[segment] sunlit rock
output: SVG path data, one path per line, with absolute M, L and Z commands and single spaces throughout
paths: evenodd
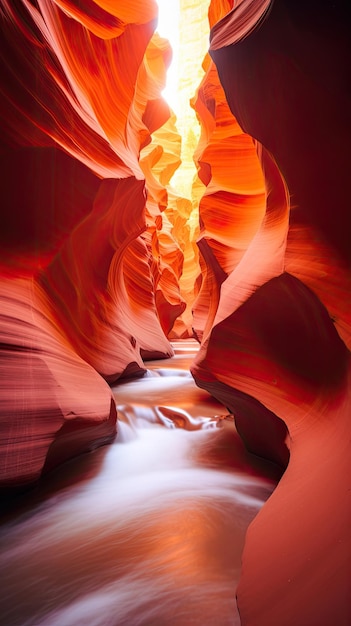
M 162 217 L 162 229 L 159 233 L 157 239 L 157 248 L 159 255 L 159 277 L 155 284 L 155 293 L 157 310 L 163 328 L 166 335 L 170 333 L 176 320 L 186 308 L 186 303 L 182 297 L 180 291 L 179 281 L 183 270 L 184 255 L 173 233 L 172 223 L 168 220 L 166 213 Z
M 230 110 L 214 64 L 207 58 L 204 65 L 207 69 L 193 105 L 202 124 L 202 132 L 195 155 L 199 176 L 207 188 L 199 203 L 200 231 L 198 243 L 206 267 L 199 296 L 194 306 L 194 326 L 197 336 L 201 338 L 206 335 L 211 328 L 219 305 L 221 285 L 238 266 L 250 247 L 262 225 L 265 213 L 266 199 L 262 170 L 252 138 L 243 132 Z
M 351 133 L 349 119 L 342 113 L 349 96 L 343 74 L 348 38 L 343 7 L 337 4 L 325 6 L 310 3 L 302 8 L 293 3 L 252 2 L 243 0 L 214 26 L 211 33 L 211 55 L 214 60 L 231 109 L 243 130 L 255 138 L 265 180 L 267 200 L 266 216 L 241 261 L 222 284 L 216 317 L 192 369 L 198 384 L 211 392 L 234 413 L 239 431 L 250 450 L 285 466 L 291 456 L 281 482 L 249 529 L 243 557 L 243 572 L 238 591 L 238 604 L 242 625 L 258 626 L 310 624 L 325 626 L 335 622 L 346 626 L 350 618 L 348 585 L 350 504 L 347 497 L 350 462 L 349 438 L 350 392 L 350 262 L 348 199 L 348 171 L 346 149 Z M 333 123 L 334 132 L 326 132 L 326 123 Z
M 3 128 L 3 139 L 9 146 L 38 147 L 59 145 L 68 153 L 87 165 L 101 177 L 141 176 L 135 145 L 139 140 L 138 129 L 128 127 L 126 123 L 134 93 L 137 75 L 147 46 L 153 33 L 155 22 L 131 23 L 115 36 L 116 18 L 111 16 L 108 38 L 103 38 L 86 29 L 75 14 L 75 20 L 67 14 L 67 5 L 63 11 L 56 3 L 44 0 L 38 3 L 38 8 L 30 4 L 4 5 L 4 16 L 2 26 L 1 54 L 3 70 L 2 79 L 5 87 L 1 102 L 1 117 Z M 123 57 L 129 60 L 126 64 L 120 63 Z M 127 51 L 133 46 L 133 56 Z M 141 10 L 144 18 L 147 12 Z
M 79 354 L 110 382 L 121 376 L 142 375 L 145 370 L 141 356 L 145 358 L 160 358 L 172 355 L 172 349 L 163 332 L 157 312 L 150 256 L 152 251 L 143 238 L 148 218 L 156 223 L 161 217 L 160 211 L 167 204 L 167 192 L 152 174 L 152 167 L 157 160 L 154 149 L 143 155 L 141 164 L 145 179 L 138 180 L 133 177 L 117 180 L 109 179 L 102 182 L 91 213 L 71 234 L 57 257 L 44 274 L 43 280 L 61 324 Z M 133 138 L 136 157 L 144 144 L 150 142 L 150 133 L 169 116 L 169 109 L 159 96 L 164 80 L 165 69 L 169 60 L 169 44 L 156 35 L 148 46 L 137 76 L 134 99 L 131 103 L 126 127 L 129 135 Z M 149 101 L 153 102 L 153 116 L 145 118 L 145 112 Z M 150 127 L 144 125 L 147 120 Z
M 179 287 L 180 293 L 186 304 L 184 311 L 175 321 L 172 330 L 171 336 L 174 338 L 185 338 L 193 336 L 193 305 L 198 293 L 202 279 L 199 261 L 199 251 L 196 242 L 199 230 L 198 221 L 198 212 L 194 210 L 194 203 L 188 199 L 180 196 L 172 189 L 170 189 L 168 206 L 166 212 L 167 217 L 172 225 L 172 232 L 183 254 L 182 272 L 179 281 Z
M 208 7 L 211 0 L 179 0 L 179 30 L 178 87 L 178 100 L 177 123 L 179 131 L 182 136 L 182 149 L 181 153 L 182 167 L 175 175 L 173 183 L 181 195 L 188 199 L 193 200 L 193 184 L 196 173 L 193 157 L 199 135 L 199 128 L 194 111 L 189 106 L 189 101 L 194 95 L 195 90 L 203 76 L 202 61 L 208 50 Z
M 168 336 L 172 329 L 176 320 L 186 307 L 186 303 L 180 292 L 179 280 L 182 274 L 184 255 L 176 233 L 167 215 L 168 208 L 172 202 L 171 198 L 174 194 L 170 185 L 170 181 L 174 173 L 181 163 L 180 159 L 181 139 L 175 125 L 176 115 L 172 114 L 166 123 L 153 133 L 151 143 L 144 148 L 141 153 L 140 164 L 145 176 L 147 188 L 146 219 L 147 223 L 147 232 L 142 235 L 147 243 L 153 279 L 152 288 L 155 294 L 155 303 L 159 320 L 165 335 Z
M 138 2 L 129 7 L 122 3 L 81 3 L 41 0 L 35 5 L 28 3 L 2 4 L 2 34 L 0 48 L 2 62 L 1 141 L 3 197 L 2 209 L 3 219 L 1 260 L 4 279 L 2 298 L 6 306 L 3 335 L 2 371 L 6 372 L 6 385 L 1 392 L 2 442 L 4 469 L 2 476 L 5 485 L 18 486 L 35 482 L 43 471 L 68 457 L 110 440 L 115 430 L 115 409 L 107 386 L 98 373 L 109 381 L 124 376 L 142 375 L 145 369 L 141 356 L 171 356 L 172 349 L 163 332 L 157 312 L 149 251 L 141 235 L 147 229 L 145 177 L 139 163 L 140 149 L 150 141 L 151 133 L 168 119 L 170 110 L 160 96 L 170 55 L 169 45 L 158 37 L 152 38 L 156 23 L 157 8 L 154 2 Z M 18 455 L 27 447 L 33 450 L 35 460 L 23 457 L 23 468 Z M 14 389 L 28 398 L 17 411 Z M 75 399 L 84 395 L 87 387 L 86 398 L 80 403 Z M 47 338 L 52 330 L 52 344 Z M 11 358 L 11 369 L 5 369 Z
M 191 369 L 196 381 L 233 413 L 237 428 L 248 449 L 286 470 L 277 489 L 249 530 L 238 597 L 243 626 L 324 626 L 349 624 L 347 562 L 350 510 L 348 502 L 351 326 L 350 322 L 349 165 L 350 123 L 345 105 L 349 98 L 345 69 L 349 51 L 347 20 L 339 4 L 275 2 L 268 0 L 217 0 L 210 3 L 211 54 L 195 72 L 191 62 L 207 44 L 207 1 L 182 0 L 181 101 L 187 105 L 196 82 L 202 81 L 192 104 L 202 128 L 199 143 L 194 112 L 190 108 L 176 120 L 161 96 L 171 53 L 168 43 L 155 33 L 157 9 L 155 2 L 46 0 L 1 2 L 2 99 L 0 104 L 2 161 L 0 450 L 1 486 L 10 489 L 34 484 L 47 471 L 68 458 L 112 440 L 115 433 L 116 410 L 107 382 L 145 374 L 144 360 L 173 355 L 168 338 L 189 337 L 193 332 L 202 345 Z M 160 422 L 195 426 L 184 408 L 172 409 L 167 400 L 154 412 Z M 181 160 L 186 168 L 174 177 Z M 176 124 L 184 136 L 182 146 Z M 207 575 L 205 560 L 200 574 Z

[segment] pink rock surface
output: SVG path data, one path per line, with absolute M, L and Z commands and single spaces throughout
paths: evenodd
M 152 256 L 141 234 L 146 230 L 146 184 L 139 160 L 141 148 L 151 141 L 151 134 L 170 117 L 169 109 L 160 95 L 170 54 L 169 44 L 154 35 L 157 11 L 155 2 L 105 3 L 40 0 L 37 4 L 1 2 L 1 23 L 2 97 L 0 105 L 3 196 L 1 242 L 2 303 L 6 311 L 1 328 L 3 334 L 2 371 L 6 374 L 1 392 L 1 448 L 3 465 L 0 480 L 4 486 L 27 485 L 37 480 L 43 470 L 78 453 L 110 440 L 115 430 L 116 413 L 108 387 L 99 374 L 109 381 L 124 376 L 141 375 L 146 371 L 141 357 L 172 356 L 172 349 L 159 322 L 153 286 Z M 12 395 L 24 397 L 20 410 Z M 168 197 L 161 184 L 159 194 Z
M 351 567 L 349 526 L 351 521 L 349 420 L 350 414 L 350 265 L 347 148 L 351 134 L 349 119 L 342 114 L 349 96 L 342 72 L 348 47 L 343 8 L 338 4 L 323 6 L 313 2 L 302 8 L 291 2 L 252 2 L 243 0 L 212 28 L 211 51 L 230 106 L 240 125 L 259 142 L 258 147 L 266 180 L 267 209 L 258 247 L 223 283 L 216 318 L 193 366 L 194 378 L 237 414 L 237 426 L 247 444 L 258 454 L 287 463 L 285 443 L 291 456 L 280 484 L 248 530 L 237 602 L 243 626 L 281 625 L 328 626 L 334 622 L 345 626 L 350 622 L 351 610 L 348 591 Z
M 1 489 L 6 490 L 31 485 L 38 481 L 43 472 L 71 457 L 113 440 L 116 432 L 116 408 L 110 389 L 98 373 L 79 357 L 65 339 L 52 317 L 46 295 L 33 279 L 12 277 L 1 280 L 1 312 L 0 392 L 1 398 L 0 443 L 1 452 L 0 463 Z
M 191 369 L 196 380 L 234 414 L 237 428 L 249 450 L 286 469 L 279 485 L 248 530 L 238 600 L 242 626 L 348 626 L 351 618 L 348 588 L 350 568 L 350 451 L 349 444 L 351 315 L 349 182 L 349 151 L 351 128 L 347 108 L 350 96 L 346 69 L 349 56 L 349 27 L 341 2 L 324 5 L 311 0 L 302 7 L 287 0 L 212 0 L 209 12 L 212 60 L 205 59 L 206 74 L 193 103 L 203 127 L 195 158 L 206 191 L 200 203 L 200 280 L 189 262 L 198 258 L 188 221 L 192 203 L 169 190 L 170 177 L 179 163 L 180 143 L 169 108 L 160 97 L 171 52 L 166 41 L 155 35 L 156 2 L 46 0 L 1 2 L 0 52 L 2 65 L 1 134 L 2 180 L 1 276 L 0 483 L 5 490 L 31 485 L 59 462 L 112 440 L 115 434 L 116 408 L 106 381 L 144 375 L 144 359 L 169 357 L 174 353 L 166 335 L 189 337 L 193 323 L 179 317 L 197 294 L 193 322 L 202 345 Z M 166 404 L 155 411 L 161 420 L 184 420 L 184 406 L 174 410 Z M 197 426 L 192 417 L 187 423 L 190 429 Z

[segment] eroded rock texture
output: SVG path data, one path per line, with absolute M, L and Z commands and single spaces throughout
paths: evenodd
M 86 2 L 40 0 L 35 4 L 19 0 L 13 3 L 1 2 L 1 27 L 2 95 L 0 107 L 2 131 L 1 152 L 2 159 L 1 300 L 1 484 L 4 488 L 30 484 L 55 463 L 111 439 L 115 433 L 116 413 L 108 384 L 121 376 L 141 376 L 145 371 L 143 359 L 168 357 L 174 353 L 166 336 L 186 305 L 178 287 L 184 255 L 167 216 L 162 215 L 168 204 L 167 184 L 179 163 L 179 139 L 168 106 L 160 96 L 171 55 L 169 43 L 155 34 L 157 11 L 155 2 Z M 161 141 L 152 135 L 160 128 Z
M 211 28 L 211 51 L 230 109 L 243 130 L 254 138 L 265 181 L 266 207 L 261 221 L 242 257 L 227 276 L 219 272 L 218 305 L 192 370 L 198 384 L 208 390 L 235 414 L 237 427 L 249 449 L 287 468 L 279 485 L 249 529 L 243 557 L 243 572 L 237 595 L 242 624 L 251 626 L 348 624 L 351 612 L 347 589 L 350 570 L 350 533 L 351 507 L 349 498 L 350 450 L 346 435 L 350 427 L 350 229 L 347 146 L 351 135 L 350 120 L 344 113 L 350 98 L 349 79 L 345 75 L 345 59 L 350 58 L 346 16 L 341 2 L 322 6 L 312 1 L 300 8 L 294 2 L 241 1 Z M 212 253 L 206 260 L 211 272 L 219 264 Z M 241 213 L 244 226 L 250 222 L 247 211 Z M 219 10 L 225 3 L 211 3 Z
M 202 125 L 202 132 L 196 153 L 199 177 L 207 188 L 199 203 L 200 233 L 198 243 L 204 266 L 203 279 L 200 292 L 194 307 L 194 326 L 197 336 L 204 340 L 213 324 L 219 304 L 221 290 L 226 280 L 241 261 L 247 266 L 246 258 L 252 241 L 260 230 L 265 213 L 266 202 L 263 176 L 253 139 L 242 130 L 230 110 L 214 64 L 208 57 L 204 64 L 207 70 L 194 101 L 194 105 Z
M 211 51 L 204 61 L 205 75 L 192 102 L 203 131 L 194 155 L 200 181 L 194 182 L 194 197 L 199 204 L 199 225 L 192 220 L 193 200 L 179 196 L 170 181 L 181 160 L 181 145 L 173 114 L 160 96 L 171 54 L 168 43 L 155 34 L 157 9 L 154 1 L 1 0 L 0 4 L 2 81 L 1 86 L 2 226 L 0 230 L 1 366 L 0 487 L 10 489 L 28 486 L 60 461 L 113 439 L 117 414 L 108 383 L 123 377 L 143 376 L 146 359 L 172 356 L 169 337 L 188 337 L 194 331 L 202 346 L 192 368 L 194 379 L 234 413 L 237 428 L 249 450 L 286 470 L 276 490 L 249 529 L 237 599 L 243 626 L 347 626 L 350 622 L 349 595 L 349 451 L 351 310 L 350 285 L 349 147 L 350 137 L 349 24 L 342 3 L 298 3 L 287 0 L 212 0 L 210 7 Z

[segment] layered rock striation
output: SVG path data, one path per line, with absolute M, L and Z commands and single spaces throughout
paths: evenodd
M 248 450 L 279 465 L 283 475 L 278 487 L 249 528 L 237 601 L 243 626 L 345 626 L 351 621 L 348 597 L 350 503 L 348 499 L 351 319 L 349 180 L 348 152 L 351 129 L 345 106 L 350 98 L 346 60 L 349 56 L 348 24 L 342 3 L 318 4 L 312 0 L 301 8 L 289 0 L 212 0 L 208 11 L 211 30 L 210 55 L 204 59 L 204 77 L 192 101 L 202 132 L 194 157 L 198 173 L 191 199 L 178 195 L 171 178 L 195 139 L 189 130 L 183 150 L 173 114 L 161 96 L 171 52 L 168 43 L 156 34 L 157 5 L 153 0 L 127 2 L 58 0 L 0 2 L 2 79 L 1 86 L 2 227 L 0 231 L 1 368 L 0 389 L 0 488 L 12 490 L 35 484 L 45 472 L 66 459 L 112 440 L 116 431 L 116 409 L 108 382 L 144 375 L 146 359 L 172 356 L 169 338 L 189 337 L 193 332 L 202 345 L 191 369 L 195 380 L 230 410 Z M 194 2 L 183 4 L 193 11 Z M 196 224 L 194 206 L 200 213 Z
M 242 624 L 251 626 L 348 624 L 351 616 L 347 589 L 350 569 L 349 527 L 351 516 L 349 494 L 350 456 L 349 441 L 350 391 L 350 305 L 351 301 L 348 197 L 346 145 L 350 136 L 350 123 L 342 114 L 350 96 L 343 69 L 348 50 L 344 10 L 341 3 L 321 7 L 312 1 L 302 8 L 291 2 L 241 1 L 212 27 L 210 53 L 215 63 L 230 109 L 243 131 L 254 137 L 265 180 L 266 209 L 262 222 L 239 263 L 221 280 L 214 320 L 207 332 L 192 370 L 198 385 L 208 390 L 234 413 L 238 430 L 251 451 L 287 468 L 276 490 L 249 528 L 243 556 L 243 569 L 238 591 L 238 603 Z
M 145 369 L 143 359 L 169 357 L 174 353 L 166 336 L 185 305 L 178 286 L 184 256 L 166 217 L 161 217 L 168 204 L 166 185 L 179 163 L 179 135 L 170 124 L 171 112 L 161 95 L 171 54 L 169 43 L 155 34 L 157 11 L 156 2 L 113 3 L 40 0 L 34 4 L 19 0 L 13 3 L 1 2 L 1 25 L 2 95 L 0 110 L 2 131 L 1 150 L 2 161 L 1 298 L 1 485 L 4 489 L 25 486 L 37 481 L 43 472 L 68 457 L 111 440 L 115 434 L 116 410 L 108 384 L 122 376 L 143 376 Z M 151 136 L 161 127 L 169 145 L 167 149 Z M 149 154 L 142 151 L 149 145 L 153 146 Z

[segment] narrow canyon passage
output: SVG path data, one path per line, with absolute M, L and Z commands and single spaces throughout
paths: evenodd
M 241 565 L 241 555 L 247 526 L 274 489 L 278 479 L 273 466 L 247 453 L 237 433 L 227 410 L 204 391 L 196 387 L 188 369 L 199 347 L 194 340 L 183 340 L 172 343 L 176 355 L 171 359 L 146 362 L 147 372 L 143 378 L 120 382 L 112 387 L 119 417 L 117 438 L 114 443 L 74 459 L 48 475 L 40 487 L 19 499 L 16 509 L 7 515 L 0 532 L 1 575 L 0 610 L 2 622 L 8 626 L 77 626 L 85 623 L 91 626 L 240 625 L 235 596 Z
M 350 20 L 344 4 L 279 0 L 0 0 L 1 117 L 0 340 L 0 502 L 11 499 L 0 522 L 0 623 L 11 626 L 351 626 L 351 493 L 350 476 L 351 354 L 350 139 Z

